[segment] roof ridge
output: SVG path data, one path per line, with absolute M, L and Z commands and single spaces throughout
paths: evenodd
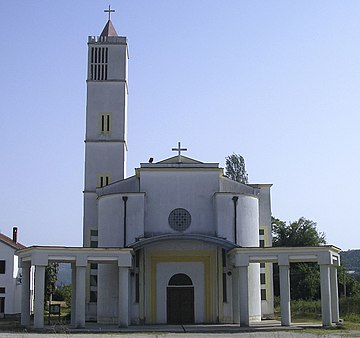
M 15 249 L 22 249 L 27 247 L 18 242 L 14 242 L 11 238 L 7 236 L 2 233 L 0 233 L 0 241 L 14 248 Z

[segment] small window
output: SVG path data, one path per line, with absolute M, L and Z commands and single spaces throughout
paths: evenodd
M 226 257 L 226 250 L 224 249 L 222 249 L 222 266 L 225 267 L 227 266 Z
M 262 248 L 265 247 L 265 241 L 264 240 L 260 240 L 259 242 L 259 246 Z
M 0 260 L 0 274 L 5 274 L 6 266 L 6 261 L 4 260 Z
M 260 268 L 265 268 L 265 263 L 260 263 Z
M 90 263 L 90 269 L 97 270 L 98 268 L 98 264 L 96 263 Z
M 136 251 L 135 254 L 135 267 L 137 267 L 137 269 L 140 265 L 140 251 Z
M 139 275 L 137 272 L 135 275 L 135 302 L 138 303 L 139 303 L 139 288 L 140 290 L 139 286 L 140 282 L 139 284 Z
M 90 291 L 90 302 L 97 302 L 97 291 Z
M 100 117 L 99 125 L 100 123 L 100 133 L 104 134 L 109 133 L 111 133 L 112 117 L 111 113 L 101 113 L 99 119 Z
M 5 287 L 0 287 L 0 293 L 5 293 Z
M 264 235 L 264 229 L 259 229 L 259 235 Z
M 223 278 L 223 302 L 227 302 L 227 282 L 226 273 L 223 273 L 222 280 Z
M 96 186 L 101 187 L 103 187 L 108 185 L 112 182 L 111 181 L 110 175 L 99 175 L 98 178 L 98 185 Z
M 266 284 L 266 282 L 265 273 L 260 273 L 260 282 L 262 285 Z
M 90 235 L 93 236 L 98 236 L 98 230 L 90 230 Z
M 261 289 L 261 300 L 266 300 L 266 289 Z
M 90 247 L 93 248 L 97 248 L 98 246 L 98 241 L 91 241 L 90 243 Z
M 90 286 L 97 286 L 97 275 L 90 275 Z

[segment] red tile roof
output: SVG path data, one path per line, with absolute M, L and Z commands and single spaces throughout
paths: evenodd
M 1 233 L 0 234 L 0 242 L 2 242 L 8 245 L 17 250 L 18 250 L 26 248 L 25 246 L 18 242 L 15 243 L 12 239 Z

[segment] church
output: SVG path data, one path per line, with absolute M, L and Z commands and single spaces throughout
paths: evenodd
M 110 19 L 99 37 L 89 37 L 86 122 L 85 158 L 84 221 L 83 231 L 84 247 L 95 247 L 134 248 L 135 264 L 132 271 L 130 285 L 134 286 L 131 310 L 133 322 L 142 322 L 146 319 L 154 323 L 210 323 L 218 320 L 230 322 L 231 318 L 229 302 L 232 298 L 229 264 L 226 252 L 236 247 L 259 247 L 259 230 L 265 245 L 271 245 L 270 185 L 245 185 L 226 178 L 218 163 L 204 163 L 181 155 L 186 150 L 178 143 L 177 155 L 156 163 L 141 163 L 134 176 L 124 179 L 124 174 L 127 145 L 126 137 L 127 105 L 127 77 L 128 47 L 126 38 L 118 36 Z M 117 288 L 114 278 L 116 267 L 109 265 L 100 265 L 90 271 L 89 310 L 89 320 L 95 313 L 103 321 L 116 321 L 116 301 L 111 287 Z M 258 263 L 250 267 L 251 290 L 250 315 L 252 319 L 261 320 L 260 267 Z M 263 307 L 266 314 L 272 315 L 272 307 L 266 300 L 272 299 L 270 284 L 266 295 L 266 283 L 263 287 Z M 270 273 L 270 267 L 263 267 L 263 280 L 270 280 L 270 275 L 266 278 L 266 268 Z
M 281 325 L 291 325 L 289 268 L 291 262 L 316 262 L 320 265 L 323 318 L 323 324 L 327 326 L 339 321 L 336 268 L 339 264 L 339 248 L 332 246 L 309 248 L 272 248 L 270 184 L 243 184 L 227 178 L 218 163 L 205 163 L 184 155 L 185 149 L 179 141 L 176 147 L 169 146 L 169 157 L 156 163 L 152 159 L 136 168 L 134 176 L 125 177 L 127 144 L 128 54 L 127 38 L 118 35 L 110 18 L 99 36 L 89 36 L 88 43 L 84 192 L 83 248 L 35 246 L 18 251 L 20 265 L 23 270 L 23 284 L 21 321 L 24 326 L 30 325 L 29 298 L 29 270 L 35 265 L 35 284 L 34 327 L 44 327 L 43 304 L 45 266 L 50 262 L 70 262 L 72 269 L 72 296 L 71 323 L 77 327 L 85 327 L 88 321 L 123 326 L 145 324 L 200 324 L 235 323 L 246 326 L 274 316 L 272 269 L 273 263 L 279 263 L 281 299 Z

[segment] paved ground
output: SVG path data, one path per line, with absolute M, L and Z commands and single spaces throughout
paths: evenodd
M 86 329 L 69 329 L 69 327 L 60 325 L 48 326 L 43 331 L 35 332 L 28 332 L 18 326 L 18 332 L 13 332 L 0 325 L 0 338 L 19 338 L 23 337 L 32 338 L 39 337 L 43 338 L 47 337 L 82 338 L 96 337 L 97 338 L 112 338 L 116 337 L 127 338 L 205 338 L 286 338 L 315 338 L 360 337 L 360 331 L 353 331 L 349 332 L 341 329 L 331 330 L 324 332 L 319 324 L 299 324 L 289 327 L 281 327 L 277 321 L 269 321 L 264 324 L 259 325 L 248 328 L 241 328 L 237 325 L 168 325 L 131 326 L 125 329 L 121 329 L 116 326 L 100 326 L 96 324 L 87 323 Z M 301 329 L 305 327 L 312 329 L 312 333 L 303 333 Z
M 45 333 L 47 334 L 33 333 L 4 333 L 0 332 L 0 338 L 23 338 L 21 337 L 29 338 L 41 337 L 72 338 L 87 338 L 91 337 L 102 338 L 112 338 L 116 337 L 127 338 L 181 338 L 185 337 L 190 338 L 239 338 L 291 338 L 317 338 L 322 337 L 326 338 L 347 337 L 360 337 L 360 335 L 336 334 L 327 334 L 323 335 L 310 334 L 306 334 L 295 332 L 262 332 L 240 333 L 167 333 L 144 333 L 146 334 L 138 333 L 125 334 L 113 333 L 103 334 L 99 333 L 77 334 L 53 334 Z

